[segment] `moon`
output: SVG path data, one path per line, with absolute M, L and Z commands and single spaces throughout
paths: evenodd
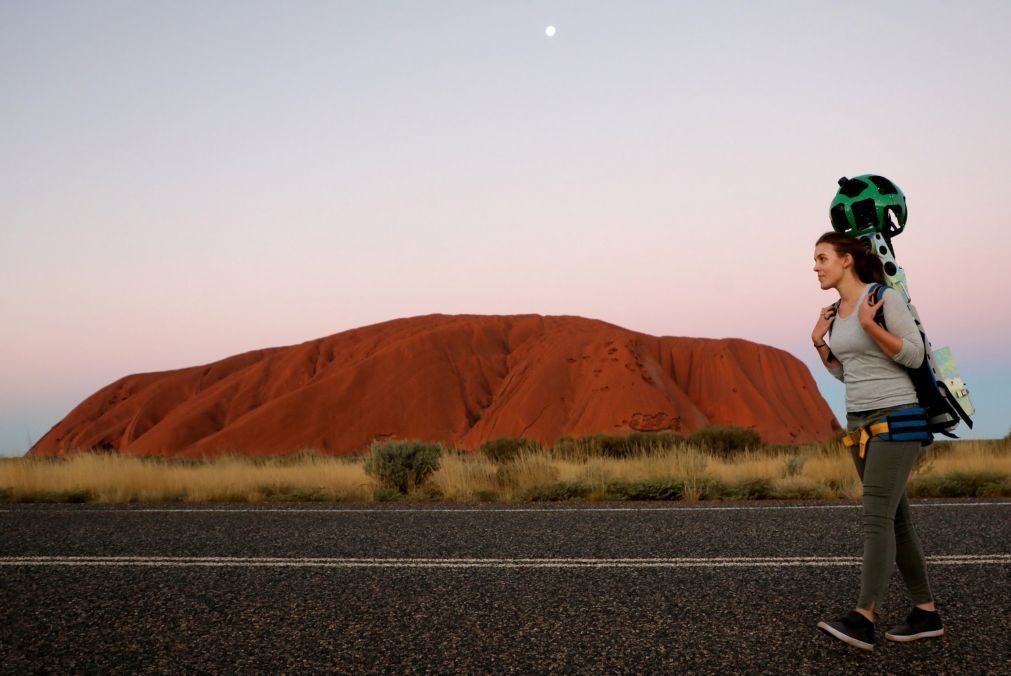
M 545 34 L 548 38 L 552 37 L 556 34 L 556 30 L 555 26 L 551 25 L 550 25 L 545 28 Z

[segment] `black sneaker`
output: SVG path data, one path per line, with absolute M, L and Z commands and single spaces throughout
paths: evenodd
M 885 633 L 885 638 L 893 641 L 904 642 L 914 641 L 922 638 L 939 637 L 943 635 L 944 631 L 938 611 L 927 611 L 918 607 L 914 607 L 903 624 L 895 627 Z
M 817 627 L 823 631 L 846 643 L 864 650 L 870 651 L 874 649 L 875 628 L 873 622 L 860 613 L 854 610 L 849 612 L 846 616 L 830 622 L 819 622 Z

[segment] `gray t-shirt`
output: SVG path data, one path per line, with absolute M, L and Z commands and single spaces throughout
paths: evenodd
M 833 323 L 830 339 L 832 352 L 838 360 L 828 371 L 846 384 L 846 407 L 848 412 L 864 411 L 908 404 L 915 405 L 917 401 L 916 391 L 905 367 L 914 368 L 921 364 L 924 356 L 924 345 L 917 326 L 907 305 L 898 292 L 890 288 L 885 290 L 883 307 L 885 323 L 888 331 L 902 339 L 902 348 L 894 358 L 886 355 L 859 324 L 859 308 L 866 300 L 869 284 L 864 289 L 852 313 L 846 317 L 837 316 Z

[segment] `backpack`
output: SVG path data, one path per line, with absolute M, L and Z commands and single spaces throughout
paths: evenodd
M 926 410 L 929 432 L 939 433 L 951 438 L 959 438 L 952 432 L 962 420 L 971 429 L 973 424 L 970 416 L 976 412 L 968 396 L 968 391 L 957 371 L 949 348 L 945 347 L 933 352 L 915 308 L 906 298 L 906 303 L 918 328 L 924 347 L 924 358 L 917 368 L 905 367 L 916 390 L 919 405 Z M 875 283 L 868 292 L 876 303 L 883 297 L 888 285 Z M 882 307 L 878 310 L 873 320 L 887 330 Z M 837 314 L 841 301 L 836 301 L 835 307 Z M 836 360 L 830 349 L 829 360 Z M 833 330 L 830 324 L 829 337 Z

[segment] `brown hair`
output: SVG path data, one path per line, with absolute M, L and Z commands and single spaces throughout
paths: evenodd
M 817 241 L 816 245 L 827 243 L 831 245 L 839 257 L 850 253 L 854 262 L 854 270 L 861 282 L 868 283 L 886 283 L 886 278 L 882 261 L 877 255 L 871 252 L 869 242 L 856 238 L 847 234 L 832 231 L 824 233 Z

